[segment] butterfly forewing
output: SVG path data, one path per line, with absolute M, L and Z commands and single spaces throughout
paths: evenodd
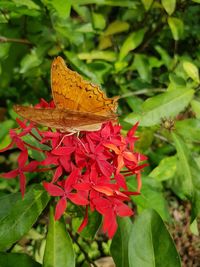
M 77 73 L 71 70 L 66 66 L 64 60 L 60 57 L 58 57 L 53 60 L 51 71 L 51 80 L 52 92 L 55 104 L 59 108 L 68 108 L 82 112 L 88 112 L 106 116 L 115 113 L 117 108 L 117 103 L 118 97 L 111 98 L 107 98 L 104 92 L 100 90 L 98 86 L 86 81 Z
M 69 132 L 86 131 L 95 131 L 100 129 L 102 123 L 108 121 L 116 119 L 117 115 L 116 116 L 117 101 L 118 97 L 111 98 L 107 98 L 105 94 L 101 91 L 99 87 L 86 81 L 77 73 L 72 71 L 65 65 L 64 60 L 60 57 L 56 57 L 53 62 L 51 69 L 51 81 L 52 93 L 55 105 L 55 108 L 41 108 L 27 107 L 16 105 L 13 109 L 21 116 L 33 122 L 49 127 L 58 129 Z

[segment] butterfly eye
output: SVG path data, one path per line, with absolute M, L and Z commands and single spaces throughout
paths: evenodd
M 92 95 L 89 95 L 88 98 L 92 98 Z

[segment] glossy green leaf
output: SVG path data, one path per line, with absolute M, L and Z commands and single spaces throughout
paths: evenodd
M 153 169 L 153 171 L 148 175 L 153 178 L 154 178 L 159 181 L 164 181 L 173 178 L 176 172 L 176 168 L 177 160 L 176 156 L 172 156 L 170 157 L 166 157 L 162 160 L 161 161 L 157 167 Z
M 70 14 L 71 7 L 72 1 L 70 0 L 42 0 L 42 1 L 46 6 L 48 8 L 52 8 L 52 7 L 56 10 L 57 14 L 60 18 L 68 18 Z
M 153 2 L 153 0 L 141 0 L 141 2 L 142 2 L 144 6 L 146 11 L 148 11 L 150 8 Z
M 10 206 L 6 205 L 1 207 L 1 209 L 6 209 L 3 215 L 0 219 L 0 250 L 6 249 L 28 232 L 46 206 L 49 200 L 49 198 L 46 192 L 40 185 L 36 185 L 29 188 L 28 192 L 25 193 L 24 199 L 22 199 L 20 195 L 16 195 L 18 196 L 15 202 Z M 13 194 L 3 197 L 4 201 L 9 201 L 9 197 L 13 200 Z
M 26 55 L 22 60 L 20 64 L 21 65 L 20 72 L 20 73 L 24 73 L 33 68 L 37 67 L 42 63 L 42 59 L 36 51 L 37 50 L 32 50 L 31 53 Z
M 110 246 L 110 251 L 116 265 L 116 267 L 129 267 L 128 258 L 128 243 L 130 235 L 130 231 L 132 226 L 132 222 L 131 222 L 130 218 L 126 217 L 119 217 L 117 221 L 118 221 L 118 228 L 116 233 L 112 241 L 111 248 Z
M 198 202 L 198 205 L 200 209 L 200 178 L 199 174 L 200 170 L 197 165 L 191 154 L 189 149 L 186 145 L 184 141 L 178 135 L 174 133 L 172 133 L 172 135 L 175 145 L 177 152 L 178 161 L 177 168 L 178 172 L 177 181 L 176 181 L 183 194 L 191 199 L 195 202 Z M 197 200 L 196 198 L 197 194 L 198 196 Z
M 126 39 L 122 45 L 121 50 L 120 48 L 119 59 L 120 61 L 124 59 L 128 54 L 131 50 L 133 50 L 139 46 L 142 42 L 144 37 L 145 31 L 145 29 L 140 29 L 142 30 L 139 30 L 130 34 Z
M 92 51 L 88 53 L 80 53 L 78 54 L 78 58 L 82 60 L 92 60 L 99 59 L 104 60 L 110 62 L 114 62 L 116 59 L 116 53 L 112 51 L 104 51 L 94 50 L 96 51 Z
M 195 100 L 194 98 L 191 102 L 191 106 L 193 111 L 194 111 L 196 118 L 200 119 L 200 101 Z
M 157 211 L 164 221 L 170 221 L 170 217 L 168 209 L 166 200 L 164 197 L 162 184 L 149 176 L 142 179 L 142 185 L 141 194 L 137 196 L 133 196 L 132 199 L 133 202 L 136 203 L 138 211 L 141 212 L 146 209 L 151 208 L 155 209 Z M 134 191 L 136 191 L 136 186 L 137 188 L 136 181 L 135 183 L 132 177 L 128 181 L 128 186 L 129 190 Z
M 0 252 L 0 267 L 12 267 L 16 266 L 25 267 L 41 267 L 42 265 L 36 262 L 29 256 L 25 254 L 19 253 L 8 253 Z
M 194 80 L 194 81 L 198 83 L 200 82 L 199 75 L 199 71 L 195 64 L 187 61 L 183 62 L 183 68 L 189 77 Z
M 163 222 L 159 215 L 153 210 L 146 210 L 141 214 L 137 217 L 132 227 L 132 230 L 130 235 L 128 252 L 129 256 L 129 267 L 167 267 L 172 266 L 181 267 L 180 259 L 172 239 Z
M 102 30 L 104 29 L 106 25 L 106 21 L 104 16 L 100 13 L 93 12 L 92 15 L 94 29 L 98 29 Z
M 200 142 L 200 120 L 198 119 L 184 119 L 186 120 L 176 121 L 175 126 L 176 132 L 180 135 L 186 140 L 188 140 L 194 142 Z
M 75 267 L 75 257 L 71 239 L 66 229 L 66 225 L 65 225 L 64 221 L 55 221 L 54 218 L 53 209 L 51 206 L 50 213 L 50 220 L 49 222 L 47 238 L 45 250 L 43 263 L 43 267 Z
M 0 135 L 0 140 L 2 140 L 8 133 L 11 128 L 14 127 L 15 122 L 12 120 L 5 120 L 7 121 L 0 122 L 0 130 L 1 128 Z
M 140 126 L 151 126 L 160 123 L 161 119 L 164 118 L 168 118 L 171 116 L 175 116 L 180 112 L 189 104 L 192 99 L 194 94 L 194 90 L 182 88 L 181 90 L 180 88 L 176 90 L 172 90 L 162 94 L 160 94 L 151 98 L 147 99 L 144 103 L 142 107 L 143 112 L 140 114 L 131 113 L 127 116 L 125 117 L 125 121 L 126 121 L 133 124 L 138 121 L 140 121 Z
M 169 15 L 172 15 L 175 10 L 176 6 L 176 0 L 161 0 L 161 2 L 164 8 Z
M 181 39 L 182 36 L 184 31 L 184 25 L 182 20 L 178 18 L 173 17 L 169 17 L 168 19 L 168 23 L 172 33 L 173 38 L 177 41 L 177 40 Z
M 160 56 L 162 61 L 169 70 L 172 60 L 172 59 L 169 54 L 168 51 L 164 50 L 163 48 L 158 45 L 156 45 L 155 48 L 156 51 L 158 52 Z
M 134 58 L 134 62 L 133 65 L 137 70 L 142 80 L 147 81 L 151 81 L 151 70 L 149 64 L 149 63 L 146 56 L 139 54 L 135 54 Z
M 108 36 L 116 34 L 127 31 L 128 30 L 130 26 L 129 23 L 128 23 L 124 21 L 119 21 L 117 20 L 109 24 L 107 28 L 104 33 L 104 36 Z
M 34 9 L 38 10 L 40 9 L 39 5 L 37 5 L 34 1 L 28 0 L 12 0 L 12 3 L 13 1 L 16 5 L 17 6 L 25 6 L 29 9 Z

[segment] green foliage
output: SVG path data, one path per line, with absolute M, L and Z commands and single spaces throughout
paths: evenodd
M 112 243 L 111 252 L 117 266 L 129 266 L 139 266 L 153 266 L 153 258 L 156 262 L 155 266 L 166 266 L 162 264 L 168 259 L 167 266 L 180 266 L 174 246 L 161 219 L 170 224 L 171 219 L 165 194 L 166 190 L 172 191 L 178 198 L 189 201 L 192 205 L 191 222 L 200 214 L 200 183 L 199 179 L 200 167 L 199 161 L 200 123 L 200 88 L 199 69 L 200 43 L 199 26 L 200 1 L 174 0 L 127 0 L 123 1 L 109 0 L 41 0 L 10 0 L 2 0 L 0 5 L 0 108 L 5 109 L 6 113 L 0 110 L 0 148 L 5 147 L 9 142 L 8 130 L 16 126 L 14 120 L 16 116 L 12 109 L 13 104 L 36 104 L 41 97 L 50 101 L 50 66 L 54 57 L 61 55 L 72 69 L 103 88 L 109 96 L 120 95 L 118 113 L 125 132 L 139 119 L 138 141 L 137 149 L 148 156 L 149 164 L 143 175 L 143 186 L 140 196 L 133 197 L 133 201 L 137 204 L 139 216 L 133 224 L 125 221 L 119 221 L 119 229 Z M 19 194 L 5 195 L 5 179 L 0 186 L 3 195 L 0 199 L 1 206 L 0 215 L 0 246 L 2 250 L 9 248 L 30 230 L 47 204 L 48 198 L 42 190 L 36 188 L 26 192 L 23 202 Z M 51 216 L 50 228 L 47 240 L 44 266 L 52 266 L 53 257 L 63 258 L 71 245 L 62 223 L 54 224 Z M 92 224 L 82 233 L 82 238 L 93 238 L 100 224 L 99 218 L 92 214 Z M 3 171 L 16 162 L 11 150 L 10 156 L 0 157 L 0 166 Z M 41 161 L 41 155 L 30 150 L 28 156 Z M 12 262 L 5 253 L 0 260 L 0 266 L 6 266 L 2 261 Z M 129 182 L 129 190 L 135 190 L 134 177 Z M 51 242 L 55 242 L 54 237 L 64 245 L 61 249 Z M 144 249 L 147 261 L 143 262 L 139 254 Z M 72 225 L 75 232 L 79 222 L 73 220 Z M 30 259 L 20 259 L 20 255 L 11 255 L 22 262 Z M 129 226 L 132 230 L 127 249 L 128 237 Z M 156 235 L 154 230 L 158 228 L 163 234 Z M 86 260 L 81 253 L 78 262 Z M 165 251 L 162 244 L 169 247 L 169 251 Z M 36 266 L 30 262 L 25 266 Z M 157 213 L 148 211 L 153 208 Z M 150 241 L 150 233 L 154 239 Z M 118 253 L 114 251 L 118 245 Z M 8 186 L 9 193 L 13 190 Z M 59 263 L 53 266 L 63 266 Z M 32 144 L 31 138 L 27 143 Z M 155 240 L 160 242 L 155 245 Z
M 72 242 L 69 235 L 66 230 L 65 223 L 60 221 L 56 221 L 55 222 L 53 213 L 54 213 L 53 207 L 51 207 L 50 212 L 50 220 L 48 229 L 48 233 L 46 243 L 43 266 L 46 267 L 74 267 L 75 265 L 75 257 L 72 245 Z
M 155 211 L 151 210 L 147 210 L 138 217 L 132 227 L 130 235 L 129 244 L 128 251 L 129 249 L 129 266 L 140 267 L 140 266 L 149 267 L 153 266 L 164 267 L 173 266 L 180 267 L 181 265 L 179 257 L 175 248 L 175 246 L 163 222 L 159 216 Z

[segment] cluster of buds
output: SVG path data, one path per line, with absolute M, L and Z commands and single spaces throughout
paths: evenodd
M 85 216 L 79 228 L 79 232 L 87 225 L 88 219 L 88 209 L 99 212 L 103 217 L 103 231 L 107 233 L 110 239 L 115 234 L 117 227 L 116 216 L 129 216 L 133 215 L 133 211 L 127 204 L 131 195 L 136 195 L 140 194 L 141 184 L 141 170 L 146 164 L 141 162 L 147 159 L 145 156 L 134 151 L 134 145 L 137 139 L 135 132 L 137 128 L 137 124 L 132 127 L 125 137 L 121 134 L 121 125 L 115 125 L 111 122 L 104 123 L 99 131 L 91 132 L 81 132 L 78 134 L 72 134 L 64 133 L 50 129 L 46 130 L 41 130 L 33 123 L 26 120 L 22 121 L 17 118 L 18 128 L 10 130 L 11 143 L 5 148 L 0 151 L 3 152 L 14 147 L 18 148 L 20 152 L 18 158 L 18 168 L 9 172 L 1 174 L 2 177 L 9 179 L 19 177 L 21 194 L 24 196 L 26 184 L 26 173 L 46 171 L 52 169 L 54 174 L 51 181 L 43 181 L 43 185 L 45 189 L 51 196 L 56 197 L 57 202 L 55 212 L 55 219 L 58 220 L 66 210 L 68 201 L 70 201 L 76 205 L 81 206 L 85 209 Z M 134 176 L 137 181 L 137 188 L 136 192 L 129 191 L 127 186 L 126 179 L 127 176 Z M 31 159 L 28 153 L 29 149 L 36 150 L 43 154 L 44 158 L 42 161 Z M 24 137 L 28 135 L 35 139 L 35 141 L 48 147 L 44 149 L 38 146 L 34 146 L 25 141 Z M 47 108 L 55 107 L 52 101 L 50 104 L 42 100 L 36 107 Z

